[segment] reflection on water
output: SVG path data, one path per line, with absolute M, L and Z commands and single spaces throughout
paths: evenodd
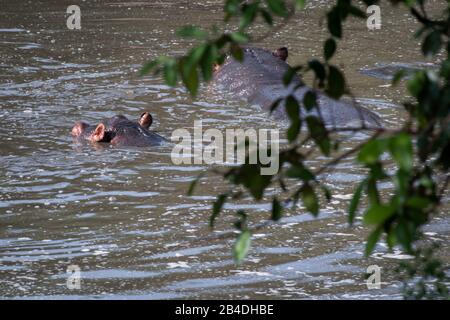
M 301 206 L 289 210 L 281 225 L 271 225 L 254 235 L 248 259 L 241 265 L 234 265 L 231 254 L 232 237 L 210 237 L 229 231 L 234 217 L 224 214 L 212 234 L 208 224 L 211 202 L 227 186 L 212 175 L 201 181 L 194 196 L 185 196 L 190 182 L 200 173 L 208 169 L 207 165 L 177 166 L 170 161 L 170 146 L 148 149 L 129 149 L 75 144 L 70 136 L 71 126 L 78 120 L 94 123 L 118 113 L 135 119 L 145 110 L 155 115 L 154 130 L 168 138 L 177 127 L 192 130 L 195 120 L 203 119 L 203 128 L 282 128 L 286 125 L 271 120 L 256 109 L 205 87 L 198 99 L 192 100 L 182 88 L 168 88 L 159 77 L 138 77 L 137 72 L 144 61 L 161 54 L 176 55 L 184 52 L 190 44 L 175 37 L 174 30 L 185 24 L 213 25 L 221 23 L 221 1 L 186 1 L 142 2 L 90 1 L 82 4 L 82 30 L 68 31 L 63 18 L 67 4 L 60 1 L 26 2 L 7 0 L 0 11 L 0 137 L 0 297 L 65 298 L 93 297 L 100 298 L 343 298 L 398 297 L 398 284 L 389 281 L 394 275 L 388 271 L 383 280 L 391 284 L 379 292 L 366 291 L 363 272 L 369 264 L 392 266 L 402 257 L 400 251 L 388 254 L 382 244 L 372 259 L 362 259 L 363 239 L 367 232 L 360 224 L 350 230 L 345 223 L 344 213 L 356 181 L 365 173 L 347 161 L 323 177 L 336 196 L 316 220 L 306 213 Z M 398 9 L 385 11 L 384 28 L 375 32 L 368 32 L 360 21 L 350 21 L 349 26 L 354 34 L 342 43 L 336 62 L 344 68 L 358 101 L 381 115 L 387 126 L 397 126 L 402 120 L 401 104 L 403 89 L 390 87 L 388 82 L 360 74 L 359 69 L 393 61 L 415 62 L 421 59 L 416 42 L 403 35 L 412 35 L 413 23 Z M 327 35 L 317 23 L 324 10 L 319 2 L 313 2 L 306 13 L 301 14 L 298 22 L 258 45 L 269 48 L 289 46 L 291 64 L 303 63 L 308 57 L 321 55 L 321 41 Z M 226 214 L 242 208 L 251 214 L 253 223 L 268 216 L 269 205 L 266 200 L 256 204 L 248 199 L 225 206 Z M 66 288 L 66 269 L 71 264 L 79 265 L 82 273 L 81 289 L 73 291 Z M 439 231 L 428 230 L 429 236 L 448 245 L 449 218 L 441 217 L 437 224 Z M 344 149 L 365 137 L 344 137 Z M 400 49 L 395 45 L 400 34 L 404 40 Z M 317 167 L 324 159 L 319 157 L 310 163 Z M 257 34 L 265 31 L 255 28 Z

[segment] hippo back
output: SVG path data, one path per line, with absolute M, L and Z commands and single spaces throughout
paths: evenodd
M 229 56 L 216 74 L 214 79 L 215 83 L 220 85 L 239 97 L 248 98 L 256 96 L 261 89 L 267 87 L 278 87 L 282 86 L 285 91 L 282 80 L 284 74 L 289 69 L 289 65 L 266 50 L 257 48 L 245 48 L 243 51 L 243 59 L 242 63 L 237 61 Z M 298 84 L 302 82 L 297 75 L 292 79 L 292 84 Z
M 258 105 L 268 111 L 277 99 L 284 98 L 292 93 L 301 103 L 306 92 L 313 89 L 304 86 L 300 77 L 296 74 L 294 75 L 289 86 L 284 86 L 283 81 L 284 74 L 289 70 L 289 66 L 286 62 L 275 56 L 270 52 L 266 50 L 257 48 L 245 48 L 243 51 L 243 62 L 236 61 L 233 57 L 228 57 L 224 63 L 215 75 L 214 79 L 214 83 L 238 97 L 246 99 L 249 103 Z M 335 100 L 317 91 L 318 103 L 320 110 L 320 114 L 327 126 L 338 127 L 343 127 L 352 124 L 364 124 L 370 127 L 381 127 L 381 120 L 376 114 L 365 108 L 340 101 Z M 276 118 L 287 118 L 284 106 L 280 105 L 274 114 Z M 316 110 L 306 113 L 302 107 L 301 114 L 302 117 L 308 114 L 319 115 Z

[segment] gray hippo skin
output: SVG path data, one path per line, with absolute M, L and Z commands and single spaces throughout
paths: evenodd
M 243 62 L 235 61 L 232 57 L 227 57 L 223 65 L 218 68 L 214 76 L 214 83 L 219 86 L 229 91 L 236 96 L 246 99 L 249 103 L 259 105 L 265 110 L 269 111 L 272 105 L 277 99 L 285 97 L 291 94 L 296 85 L 303 84 L 300 78 L 296 73 L 288 87 L 284 86 L 282 79 L 289 66 L 283 58 L 287 57 L 287 50 L 285 57 L 280 55 L 279 49 L 273 53 L 264 49 L 254 48 L 245 48 Z M 338 128 L 363 124 L 369 127 L 382 127 L 381 121 L 378 115 L 365 108 L 330 98 L 324 94 L 316 92 L 321 115 L 326 126 Z M 306 92 L 312 89 L 304 85 L 293 92 L 296 99 L 301 103 Z M 280 104 L 274 112 L 276 118 L 287 118 L 284 105 Z M 304 108 L 301 108 L 301 117 L 311 114 L 318 115 L 317 109 L 307 113 Z
M 149 130 L 153 120 L 151 115 L 145 111 L 137 122 L 130 121 L 129 119 L 122 115 L 116 115 L 104 123 L 101 123 L 96 126 L 88 124 L 84 122 L 77 122 L 72 129 L 72 134 L 78 141 L 85 140 L 92 142 L 101 142 L 110 143 L 117 146 L 129 146 L 138 147 L 157 146 L 167 142 L 163 137 Z
M 360 73 L 369 76 L 384 80 L 392 80 L 399 71 L 403 71 L 403 79 L 411 79 L 415 72 L 422 70 L 438 71 L 438 67 L 431 63 L 416 62 L 414 63 L 400 63 L 394 62 L 387 64 L 380 63 L 373 67 L 368 67 L 360 69 Z

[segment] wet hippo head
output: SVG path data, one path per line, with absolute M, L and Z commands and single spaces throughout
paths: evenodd
M 281 60 L 286 61 L 288 57 L 288 49 L 286 47 L 283 47 L 279 48 L 273 52 L 273 55 L 280 58 Z
M 90 125 L 84 122 L 79 121 L 75 124 L 71 132 L 74 137 L 81 140 L 87 140 L 93 142 L 111 142 L 111 134 L 106 130 L 106 126 L 102 123 L 101 123 L 96 126 Z
M 142 113 L 138 121 L 139 125 L 144 128 L 146 129 L 150 129 L 149 128 L 153 122 L 153 118 L 150 113 L 146 112 Z
M 84 122 L 77 122 L 72 129 L 72 135 L 79 140 L 86 140 L 92 142 L 106 142 L 118 146 L 149 146 L 160 145 L 166 142 L 164 138 L 155 133 L 148 130 L 152 123 L 154 118 L 148 112 L 144 112 L 137 121 L 132 121 L 122 115 L 117 115 L 109 119 L 105 122 L 94 126 Z

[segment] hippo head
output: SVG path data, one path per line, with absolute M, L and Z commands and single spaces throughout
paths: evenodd
M 125 116 L 121 115 L 116 115 L 108 120 L 107 121 L 107 125 L 108 123 L 107 129 L 108 131 L 113 130 L 114 127 L 119 123 L 125 121 L 130 121 Z
M 110 132 L 106 130 L 106 126 L 102 123 L 98 124 L 97 126 L 93 126 L 81 121 L 75 124 L 71 132 L 74 137 L 81 140 L 84 139 L 93 142 L 110 142 L 112 138 Z
M 153 118 L 150 113 L 146 112 L 142 113 L 138 121 L 139 125 L 144 128 L 146 129 L 150 129 L 149 128 L 153 122 Z
M 280 58 L 281 60 L 286 61 L 288 57 L 288 49 L 286 47 L 283 47 L 279 48 L 273 52 L 273 55 Z

